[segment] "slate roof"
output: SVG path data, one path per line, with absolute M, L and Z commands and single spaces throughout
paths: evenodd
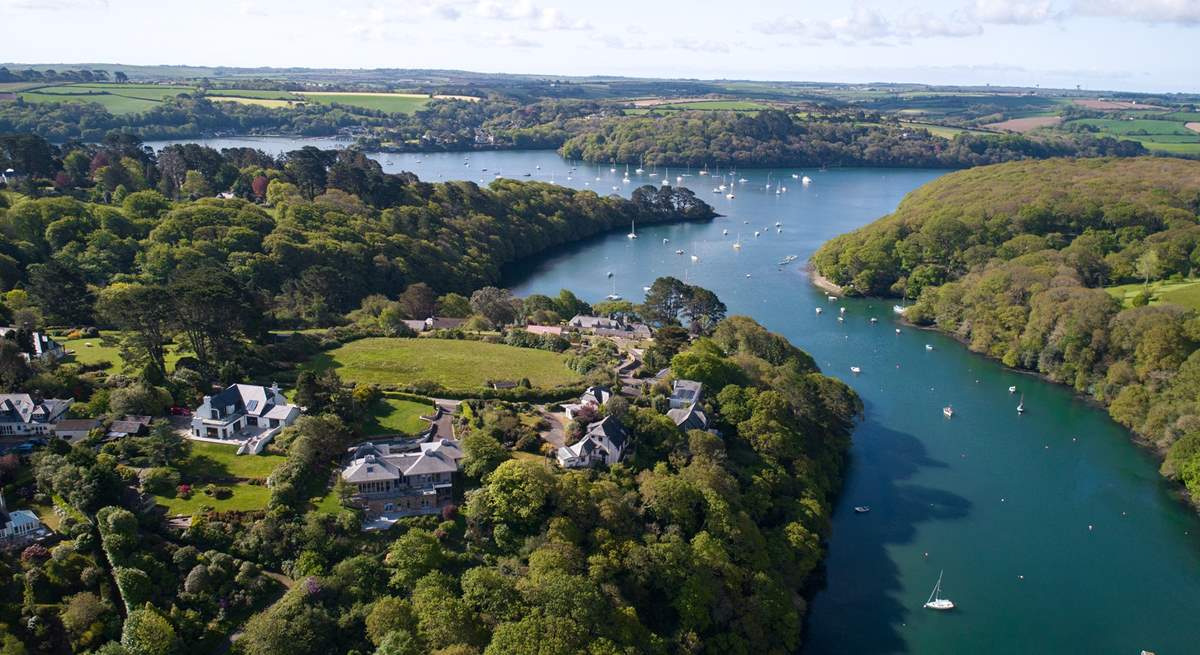
M 393 480 L 403 477 L 422 474 L 452 473 L 458 471 L 458 462 L 464 457 L 459 444 L 453 440 L 443 439 L 437 441 L 421 443 L 417 449 L 394 449 L 388 444 L 364 443 L 357 447 L 351 456 L 351 461 L 341 474 L 344 480 L 353 483 Z
M 59 399 L 46 399 L 40 402 L 35 402 L 29 394 L 0 394 L 0 420 L 5 420 L 9 422 L 32 423 L 52 423 L 68 408 L 72 401 Z
M 706 416 L 703 411 L 699 409 L 696 403 L 693 403 L 685 408 L 672 409 L 667 412 L 667 416 L 682 430 L 688 430 L 697 429 L 702 430 L 707 429 L 708 421 Z
M 699 401 L 702 391 L 702 383 L 690 380 L 676 379 L 673 384 L 671 399 L 690 404 Z

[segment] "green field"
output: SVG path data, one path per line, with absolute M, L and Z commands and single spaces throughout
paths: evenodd
M 27 102 L 36 103 L 69 102 L 88 102 L 100 104 L 108 111 L 115 114 L 133 113 L 151 109 L 161 104 L 163 100 L 180 94 L 194 91 L 194 87 L 153 85 L 119 84 L 75 84 L 71 85 L 45 86 L 20 93 L 20 97 Z
M 220 96 L 250 98 L 267 99 L 277 99 L 292 100 L 297 99 L 297 95 L 291 92 L 275 90 L 219 89 L 209 89 L 208 94 L 212 96 Z
M 1193 309 L 1200 310 L 1200 280 L 1184 280 L 1175 282 L 1169 281 L 1152 282 L 1148 287 L 1138 283 L 1107 287 L 1106 291 L 1122 302 L 1124 307 L 1131 307 L 1133 298 L 1146 289 L 1150 290 L 1151 296 L 1150 305 L 1168 302 Z
M 699 101 L 655 105 L 652 109 L 693 110 L 703 110 L 714 111 L 718 110 L 733 111 L 757 111 L 771 108 L 765 104 L 751 101 L 733 100 L 707 100 Z
M 296 101 L 281 99 L 259 98 L 251 98 L 236 96 L 218 96 L 210 95 L 206 98 L 213 102 L 229 102 L 273 108 L 283 108 L 292 106 Z
M 329 93 L 306 92 L 298 94 L 310 101 L 325 104 L 339 104 L 392 113 L 411 113 L 423 107 L 431 101 L 428 96 L 413 94 L 368 93 Z
M 408 385 L 420 381 L 432 381 L 449 388 L 480 388 L 490 379 L 516 380 L 527 377 L 535 387 L 550 387 L 577 382 L 581 377 L 566 367 L 565 356 L 551 352 L 476 341 L 459 340 L 386 338 L 367 338 L 351 342 L 331 351 L 322 353 L 306 364 L 305 368 L 313 370 L 335 369 L 344 380 L 372 384 Z
M 422 403 L 405 400 L 386 398 L 377 403 L 365 422 L 363 428 L 364 433 L 369 436 L 375 435 L 400 433 L 409 434 L 416 434 L 425 428 L 429 424 L 421 420 L 419 416 L 432 414 L 434 410 L 432 406 Z
M 976 130 L 925 123 L 902 121 L 901 125 L 908 127 L 927 130 L 935 136 L 952 139 L 959 134 L 968 133 L 986 134 L 990 132 L 980 130 Z
M 105 332 L 99 337 L 65 340 L 59 339 L 59 343 L 68 351 L 74 351 L 74 354 L 67 357 L 66 361 L 89 365 L 93 365 L 103 362 L 108 362 L 108 366 L 103 369 L 106 373 L 112 374 L 121 372 L 124 366 L 124 361 L 120 354 L 120 350 L 116 342 L 122 333 L 114 331 Z M 167 368 L 171 369 L 181 356 L 179 345 L 168 345 L 165 357 Z
M 1186 127 L 1184 119 L 1166 120 L 1168 116 L 1188 116 L 1193 115 L 1188 113 L 1162 114 L 1164 120 L 1142 118 L 1130 120 L 1114 119 L 1077 119 L 1069 124 L 1089 125 L 1098 129 L 1101 134 L 1138 141 L 1148 149 L 1165 151 L 1179 154 L 1200 153 L 1200 134 Z

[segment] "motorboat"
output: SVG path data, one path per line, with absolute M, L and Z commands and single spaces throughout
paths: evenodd
M 928 344 L 925 345 L 925 350 L 928 351 L 933 351 L 934 349 L 934 347 L 932 345 Z
M 861 514 L 865 513 L 869 513 L 871 510 L 870 506 L 862 505 L 864 506 L 856 506 L 853 508 L 855 512 Z
M 951 406 L 947 405 L 947 406 L 943 408 L 943 413 L 946 418 L 952 418 L 954 414 L 954 410 Z
M 1011 394 L 1016 392 L 1018 388 L 1014 385 L 1008 388 L 1008 392 Z
M 858 375 L 857 374 L 861 373 L 861 368 L 857 366 L 850 366 L 850 371 L 854 374 Z

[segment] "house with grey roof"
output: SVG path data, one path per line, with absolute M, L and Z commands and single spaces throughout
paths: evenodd
M 579 441 L 572 445 L 559 448 L 556 455 L 559 465 L 565 468 L 582 468 L 603 465 L 611 466 L 617 464 L 623 457 L 629 440 L 627 431 L 617 418 L 610 416 L 588 425 L 586 431 Z
M 36 400 L 29 394 L 0 394 L 0 437 L 46 435 L 51 434 L 55 425 L 66 413 L 72 402 L 70 399 L 52 399 Z
M 453 483 L 464 455 L 458 442 L 450 439 L 432 439 L 418 442 L 408 441 L 360 444 L 351 451 L 348 462 L 340 474 L 342 479 L 355 490 L 351 500 L 371 517 L 395 517 L 438 513 L 445 506 L 453 501 Z
M 43 332 L 34 331 L 29 334 L 29 342 L 21 344 L 23 357 L 28 361 L 44 359 L 49 360 L 58 360 L 65 356 L 66 352 L 62 345 Z M 9 337 L 16 338 L 19 333 L 20 328 L 8 326 L 10 327 L 0 327 L 0 337 Z
M 98 419 L 61 419 L 55 425 L 53 431 L 56 436 L 67 441 L 73 441 L 85 438 L 89 435 L 91 431 L 99 427 L 102 422 Z
M 682 430 L 706 430 L 708 427 L 708 420 L 704 412 L 700 409 L 696 403 L 694 403 L 685 408 L 672 409 L 667 412 L 667 416 Z
M 189 434 L 192 438 L 235 442 L 239 444 L 239 453 L 257 454 L 282 428 L 293 424 L 300 414 L 300 408 L 287 402 L 277 384 L 267 388 L 259 385 L 233 384 L 214 396 L 205 396 L 201 405 L 194 411 Z
M 599 336 L 635 339 L 644 339 L 652 336 L 652 332 L 646 324 L 627 322 L 622 318 L 613 318 L 585 315 L 576 315 L 568 322 L 568 326 L 581 331 L 590 332 Z
M 677 379 L 673 382 L 671 395 L 669 399 L 670 409 L 683 409 L 701 401 L 703 396 L 703 384 L 697 381 Z
M 0 547 L 12 547 L 22 545 L 46 533 L 40 521 L 34 512 L 27 510 L 21 510 L 9 511 L 1 494 L 0 497 Z
M 611 391 L 603 386 L 596 385 L 587 388 L 576 403 L 571 403 L 563 405 L 567 418 L 573 420 L 580 411 L 587 406 L 597 410 L 602 406 L 607 403 L 612 396 Z

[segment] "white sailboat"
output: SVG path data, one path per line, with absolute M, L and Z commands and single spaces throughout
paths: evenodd
M 736 250 L 740 250 L 742 247 L 742 245 L 740 237 L 740 233 L 739 232 L 736 240 L 733 244 L 733 248 Z
M 1023 393 L 1016 409 L 1016 410 L 1018 414 L 1023 414 L 1025 411 L 1023 400 Z
M 940 571 L 938 580 L 927 601 L 923 606 L 925 608 L 940 611 L 946 611 L 954 609 L 955 605 L 951 600 L 941 597 L 942 573 Z
M 635 221 L 631 221 L 631 232 L 627 234 L 627 239 L 634 240 L 638 238 L 638 236 L 636 233 Z
M 665 171 L 663 178 L 660 183 L 661 183 L 661 185 L 665 186 L 669 185 L 669 169 L 666 169 L 666 173 Z

